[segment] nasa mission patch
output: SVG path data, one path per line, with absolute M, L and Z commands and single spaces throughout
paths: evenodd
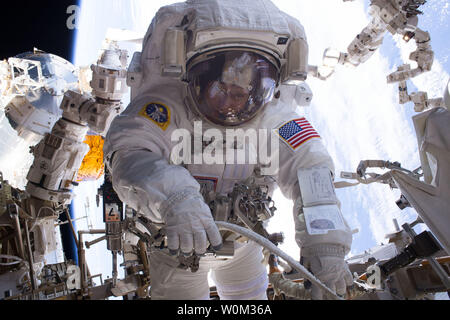
M 159 127 L 164 131 L 167 129 L 170 123 L 171 117 L 170 109 L 168 107 L 161 103 L 156 102 L 152 102 L 143 107 L 139 114 L 141 116 L 151 121 Z

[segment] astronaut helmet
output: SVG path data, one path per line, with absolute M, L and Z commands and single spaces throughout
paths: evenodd
M 196 112 L 210 122 L 220 126 L 238 126 L 252 120 L 272 99 L 279 80 L 279 70 L 275 60 L 269 55 L 259 51 L 240 48 L 216 50 L 199 55 L 189 63 L 187 70 L 188 90 Z
M 142 51 L 134 55 L 128 71 L 128 83 L 131 88 L 131 98 L 147 93 L 154 86 L 159 86 L 169 80 L 181 81 L 186 85 L 187 105 L 192 112 L 218 126 L 239 126 L 252 120 L 260 113 L 272 98 L 278 85 L 297 85 L 305 81 L 309 72 L 308 59 L 308 44 L 304 29 L 299 21 L 278 9 L 270 0 L 187 0 L 186 2 L 162 7 L 157 13 L 150 26 L 144 39 Z M 251 10 L 241 10 L 246 7 Z

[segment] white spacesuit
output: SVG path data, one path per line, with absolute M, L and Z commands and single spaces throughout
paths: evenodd
M 295 112 L 296 103 L 299 99 L 298 85 L 306 79 L 308 50 L 304 29 L 298 21 L 282 12 L 267 0 L 189 0 L 161 8 L 155 17 L 146 36 L 142 53 L 135 54 L 128 77 L 132 90 L 132 102 L 123 114 L 115 119 L 107 136 L 105 146 L 106 161 L 111 171 L 114 188 L 124 202 L 166 230 L 169 253 L 153 247 L 150 255 L 151 299 L 209 299 L 209 289 L 207 275 L 210 269 L 221 299 L 265 299 L 268 280 L 266 268 L 263 264 L 262 248 L 251 241 L 234 243 L 235 253 L 232 259 L 224 260 L 208 257 L 201 258 L 199 270 L 195 273 L 177 268 L 179 251 L 186 256 L 205 253 L 209 245 L 217 251 L 222 245 L 222 238 L 206 200 L 211 195 L 227 195 L 237 183 L 255 174 L 262 164 L 223 163 L 207 164 L 198 162 L 175 164 L 173 151 L 179 141 L 172 138 L 181 129 L 193 135 L 201 120 L 201 130 L 216 129 L 220 132 L 230 129 L 267 129 L 279 140 L 279 147 L 272 150 L 272 158 L 277 157 L 279 165 L 266 181 L 274 180 L 287 198 L 295 200 L 294 213 L 296 236 L 305 263 L 318 278 L 341 295 L 353 279 L 343 258 L 350 249 L 352 239 L 350 230 L 340 212 L 332 184 L 333 163 L 318 134 L 305 118 Z M 211 142 L 203 139 L 192 153 L 194 159 Z M 233 143 L 235 149 L 243 147 Z M 257 150 L 266 147 L 255 146 Z

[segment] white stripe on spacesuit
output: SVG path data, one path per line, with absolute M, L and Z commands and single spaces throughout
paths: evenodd
M 268 285 L 268 278 L 266 273 L 262 273 L 259 277 L 249 282 L 242 283 L 235 285 L 223 285 L 216 283 L 217 290 L 221 299 L 228 300 L 246 300 L 260 296 L 267 291 Z

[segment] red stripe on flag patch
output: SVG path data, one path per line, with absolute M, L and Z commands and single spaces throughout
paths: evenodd
M 289 121 L 279 128 L 278 132 L 281 138 L 294 150 L 295 150 L 303 144 L 308 141 L 314 138 L 321 138 L 319 134 L 315 130 L 309 122 L 304 118 L 300 118 Z

